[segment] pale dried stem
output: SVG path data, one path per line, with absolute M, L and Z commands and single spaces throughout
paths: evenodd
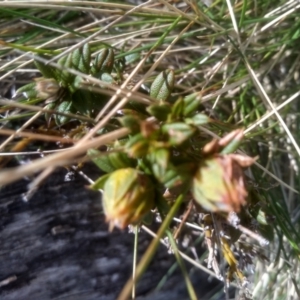
M 75 140 L 70 138 L 66 138 L 54 136 L 52 136 L 44 134 L 39 134 L 35 133 L 18 131 L 7 129 L 0 129 L 0 135 L 10 135 L 10 138 L 5 141 L 1 146 L 5 146 L 7 141 L 9 140 L 10 142 L 13 138 L 20 137 L 24 137 L 36 140 L 41 140 L 51 142 L 58 142 L 66 144 L 74 143 L 77 141 Z M 0 152 L 0 156 L 2 155 Z
M 13 168 L 0 172 L 0 181 L 2 185 L 6 185 L 21 178 L 25 176 L 31 175 L 44 169 L 50 166 L 53 167 L 68 165 L 73 162 L 74 162 L 75 158 L 85 153 L 88 149 L 101 147 L 100 146 L 115 140 L 124 136 L 129 133 L 128 129 L 123 128 L 106 134 L 87 142 L 79 147 L 76 144 L 74 147 L 70 148 L 63 152 L 53 154 L 43 158 L 38 159 L 33 162 L 29 164 Z
M 42 113 L 43 112 L 38 112 L 23 124 L 20 128 L 15 131 L 11 130 L 11 136 L 4 141 L 0 146 L 0 150 L 1 150 L 10 142 L 18 135 L 22 136 L 21 135 L 23 134 L 22 131 L 34 122 Z M 5 131 L 3 128 L 2 132 L 4 133 Z

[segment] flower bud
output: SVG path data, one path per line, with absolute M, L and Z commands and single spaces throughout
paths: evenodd
M 150 211 L 154 204 L 155 193 L 153 184 L 147 175 L 143 174 L 137 170 L 132 168 L 126 168 L 117 170 L 110 174 L 103 188 L 103 205 L 106 216 L 106 221 L 110 223 L 110 231 L 115 226 L 116 226 L 122 229 L 131 224 L 133 224 L 140 220 L 146 213 Z
M 242 167 L 249 166 L 256 160 L 246 156 L 244 160 L 241 155 L 233 154 L 228 155 L 219 155 L 205 160 L 198 169 L 193 180 L 192 191 L 195 201 L 208 211 L 221 211 L 225 212 L 236 211 L 236 212 L 240 211 L 240 207 L 246 203 L 247 192 L 245 186 Z M 244 163 L 246 159 L 248 163 Z
M 56 95 L 58 92 L 60 88 L 59 84 L 52 78 L 39 78 L 34 81 L 36 81 L 36 85 L 35 89 L 37 93 L 37 98 L 43 99 L 44 100 L 51 97 Z

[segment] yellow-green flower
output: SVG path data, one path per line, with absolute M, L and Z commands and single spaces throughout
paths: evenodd
M 220 211 L 227 212 L 234 211 L 239 212 L 241 205 L 246 204 L 247 191 L 246 191 L 242 167 L 250 166 L 255 160 L 255 159 L 248 157 L 235 154 L 230 154 L 226 155 L 219 155 L 206 159 L 199 167 L 193 179 L 192 190 L 193 196 L 196 202 L 202 206 L 206 211 Z
M 154 186 L 149 177 L 135 169 L 131 168 L 125 168 L 114 171 L 110 174 L 103 187 L 103 205 L 106 216 L 106 221 L 110 223 L 110 230 L 115 226 L 120 228 L 124 228 L 130 224 L 133 224 L 137 222 L 148 212 L 153 208 L 155 195 Z

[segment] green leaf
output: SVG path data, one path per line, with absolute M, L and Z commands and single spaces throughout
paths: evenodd
M 90 93 L 92 92 L 85 90 L 77 90 L 72 96 L 73 105 L 79 113 L 83 115 L 90 116 L 94 111 L 95 110 L 99 110 L 103 108 L 107 101 L 108 96 L 106 95 Z
M 291 40 L 298 40 L 298 39 L 300 35 L 300 29 L 298 28 L 294 33 L 292 37 L 291 36 Z
M 108 73 L 102 73 L 100 77 L 101 80 L 107 83 L 114 83 L 114 80 L 112 76 Z
M 173 145 L 179 145 L 181 144 L 192 136 L 195 132 L 195 128 L 194 128 L 187 124 L 182 122 L 177 122 L 179 123 L 164 124 L 162 127 L 162 132 L 169 135 L 169 142 Z
M 125 146 L 126 148 L 126 150 L 130 157 L 137 158 L 142 157 L 147 154 L 149 146 L 149 141 L 141 134 L 137 134 L 134 136 L 129 138 L 129 139 Z
M 261 209 L 260 209 L 257 216 L 256 217 L 257 220 L 259 224 L 266 225 L 268 224 L 267 218 L 265 212 Z
M 67 87 L 73 83 L 73 79 L 75 78 L 75 75 L 71 74 L 68 70 L 56 70 L 56 77 L 57 79 L 63 87 Z M 59 59 L 58 64 L 62 66 L 62 67 L 71 68 L 72 68 L 73 63 L 72 60 L 72 53 L 69 54 Z
M 140 132 L 140 126 L 141 120 L 136 116 L 130 115 L 126 115 L 118 119 L 122 126 L 128 128 L 131 132 L 132 133 L 136 133 Z
M 72 54 L 72 59 L 73 67 L 79 71 L 86 74 L 89 74 L 90 68 L 91 54 L 89 44 L 85 44 L 82 48 L 79 48 L 75 50 Z
M 90 188 L 97 191 L 99 190 L 103 190 L 104 186 L 110 175 L 111 174 L 106 174 L 100 177 L 91 185 L 90 184 Z
M 206 124 L 210 122 L 210 118 L 207 115 L 199 113 L 197 114 L 191 118 L 189 119 L 187 119 L 187 123 L 192 125 L 199 126 Z
M 82 48 L 79 48 L 75 49 L 72 53 L 72 67 L 77 70 L 78 70 L 78 69 L 80 63 L 82 52 Z
M 83 90 L 77 90 L 72 96 L 72 102 L 75 109 L 81 114 L 87 116 L 89 116 L 93 108 L 91 105 L 90 96 L 90 92 Z
M 111 163 L 109 158 L 108 157 L 107 153 L 105 153 L 105 154 L 97 150 L 93 149 L 89 149 L 87 153 L 88 155 L 97 166 L 103 171 L 107 173 L 110 173 L 116 170 L 114 166 Z
M 243 131 L 242 129 L 238 129 L 233 131 L 228 134 L 223 138 L 220 140 L 223 141 L 228 140 L 228 142 L 226 142 L 226 145 L 221 152 L 221 154 L 227 154 L 232 153 L 237 150 L 237 149 L 240 145 L 243 137 Z
M 123 152 L 112 152 L 107 155 L 112 166 L 116 169 L 126 168 L 131 167 L 135 167 L 135 160 L 132 159 L 128 157 L 128 155 Z
M 139 60 L 140 60 L 140 54 L 138 53 L 132 53 L 130 54 L 125 56 L 125 64 L 128 65 L 133 63 Z
M 15 94 L 16 96 L 21 94 L 27 99 L 36 98 L 37 96 L 37 92 L 35 88 L 36 88 L 36 82 L 33 82 L 23 86 L 17 90 Z
M 57 112 L 66 113 L 71 113 L 72 111 L 72 101 L 70 100 L 67 100 L 63 101 L 58 105 L 56 110 Z M 67 123 L 70 119 L 70 117 L 62 115 L 55 114 L 55 121 L 58 126 L 61 126 Z
M 173 104 L 171 113 L 169 117 L 169 120 L 174 121 L 182 118 L 183 117 L 184 109 L 185 105 L 183 100 L 184 99 L 180 98 Z
M 37 60 L 35 60 L 34 63 L 43 76 L 43 77 L 48 78 L 52 78 L 57 79 L 56 76 L 55 68 L 45 64 Z
M 96 77 L 103 73 L 108 73 L 110 74 L 113 68 L 114 60 L 114 53 L 113 49 L 109 48 L 104 48 L 98 54 L 95 59 L 91 69 L 91 73 Z
M 200 98 L 199 93 L 195 93 L 184 97 L 183 101 L 184 103 L 183 115 L 186 117 L 192 114 L 197 110 L 199 106 L 201 101 L 201 96 Z
M 174 86 L 174 82 L 175 78 L 174 71 L 170 69 L 167 70 L 162 72 L 155 78 L 150 88 L 150 96 L 155 99 L 159 100 L 166 101 L 169 97 L 170 96 Z
M 167 170 L 165 174 L 164 178 L 157 179 L 161 181 L 167 188 L 171 188 L 180 187 L 178 186 L 184 187 L 188 186 L 191 182 L 192 176 L 194 172 L 195 166 L 196 165 L 189 163 L 185 163 L 187 164 L 183 164 L 176 166 L 174 166 L 170 165 Z
M 132 108 L 122 108 L 121 113 L 125 116 L 131 116 L 137 118 L 139 120 L 143 120 L 147 119 L 148 115 L 147 115 L 142 112 L 140 112 L 138 106 L 137 108 L 133 106 L 133 110 Z
M 160 104 L 154 104 L 146 108 L 147 112 L 153 116 L 160 121 L 166 121 L 171 111 L 171 106 L 167 103 L 164 103 Z
M 155 176 L 158 180 L 160 180 L 165 177 L 165 174 L 167 170 L 169 164 L 170 154 L 168 149 L 164 148 L 158 148 L 160 149 L 155 149 L 151 151 L 148 152 L 150 152 L 148 156 L 147 156 L 152 166 L 152 169 Z

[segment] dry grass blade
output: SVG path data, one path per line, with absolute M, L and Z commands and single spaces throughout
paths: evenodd
M 63 152 L 50 155 L 44 158 L 37 159 L 31 164 L 13 168 L 8 170 L 5 170 L 0 173 L 0 181 L 4 186 L 19 179 L 25 176 L 31 175 L 44 169 L 49 166 L 54 167 L 68 165 L 76 161 L 76 157 L 82 155 L 89 149 L 93 148 L 97 148 L 109 142 L 113 141 L 118 138 L 120 138 L 128 134 L 128 130 L 124 128 L 125 129 L 120 129 L 114 132 L 103 135 L 91 141 L 85 143 L 84 145 L 76 146 L 67 149 Z

